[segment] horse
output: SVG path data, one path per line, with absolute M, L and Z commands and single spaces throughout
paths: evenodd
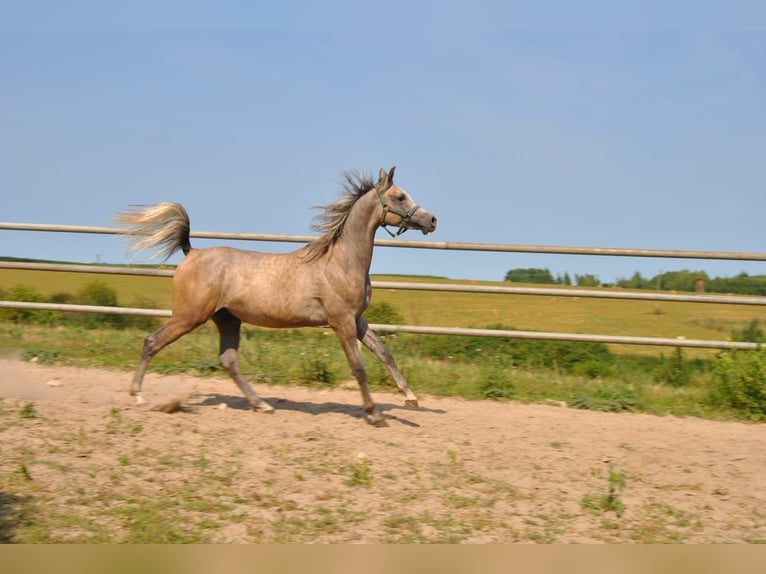
M 270 404 L 257 395 L 240 371 L 238 355 L 242 322 L 269 328 L 287 328 L 329 326 L 337 337 L 361 391 L 363 408 L 370 424 L 379 425 L 386 419 L 371 397 L 358 341 L 365 345 L 387 368 L 409 407 L 418 408 L 418 400 L 386 347 L 369 327 L 363 315 L 370 302 L 372 292 L 369 274 L 376 230 L 381 226 L 394 237 L 411 228 L 427 234 L 436 230 L 437 218 L 416 204 L 405 191 L 394 183 L 395 166 L 388 171 L 380 169 L 377 181 L 359 172 L 344 172 L 340 199 L 331 204 L 319 207 L 324 211 L 315 218 L 313 229 L 321 234 L 300 248 L 289 253 L 273 254 L 225 247 L 191 248 L 189 215 L 181 204 L 171 202 L 136 206 L 115 216 L 115 221 L 128 226 L 120 232 L 133 243 L 131 251 L 156 250 L 150 258 L 163 257 L 164 261 L 180 249 L 185 256 L 174 273 L 172 288 L 172 315 L 168 322 L 146 337 L 130 390 L 137 404 L 143 404 L 142 382 L 151 359 L 162 349 L 212 318 L 219 333 L 219 362 L 256 412 L 274 412 Z M 399 228 L 391 232 L 387 226 Z

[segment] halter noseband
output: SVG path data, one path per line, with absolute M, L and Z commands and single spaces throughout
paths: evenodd
M 420 207 L 418 205 L 414 205 L 410 210 L 404 211 L 388 204 L 383 197 L 384 192 L 378 187 L 377 190 L 377 195 L 383 209 L 381 214 L 380 225 L 391 237 L 397 237 L 404 233 L 407 229 L 405 226 Z M 402 218 L 397 231 L 393 232 L 388 229 L 385 220 L 388 212 L 397 215 Z

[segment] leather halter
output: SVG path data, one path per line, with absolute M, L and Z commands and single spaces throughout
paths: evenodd
M 407 211 L 402 210 L 387 203 L 384 198 L 384 192 L 379 188 L 377 188 L 377 195 L 383 209 L 381 214 L 380 225 L 391 237 L 397 237 L 407 230 L 406 225 L 418 209 L 420 209 L 420 206 L 415 205 Z M 388 229 L 385 220 L 388 212 L 397 215 L 402 218 L 397 231 L 393 232 Z

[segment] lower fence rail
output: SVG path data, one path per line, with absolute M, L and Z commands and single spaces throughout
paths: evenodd
M 567 341 L 597 343 L 714 349 L 729 350 L 733 349 L 746 350 L 753 350 L 761 348 L 761 344 L 748 342 L 675 338 L 646 337 L 572 333 L 546 332 L 492 329 L 384 324 L 370 324 L 370 328 L 378 332 L 457 336 L 471 336 L 539 340 Z M 4 301 L 0 301 L 0 308 L 45 311 L 79 312 L 161 317 L 166 318 L 171 316 L 171 310 L 101 306 Z

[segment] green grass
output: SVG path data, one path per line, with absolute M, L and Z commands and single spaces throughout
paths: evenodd
M 439 396 L 456 396 L 472 399 L 516 400 L 523 402 L 563 402 L 575 407 L 607 411 L 627 411 L 720 419 L 740 418 L 747 421 L 747 416 L 710 399 L 711 365 L 696 358 L 689 383 L 677 387 L 654 379 L 661 360 L 650 357 L 617 357 L 608 375 L 593 378 L 552 367 L 532 367 L 505 365 L 490 357 L 484 360 L 473 355 L 467 360 L 461 357 L 433 358 L 426 338 L 413 335 L 398 335 L 384 339 L 416 394 Z M 246 327 L 241 350 L 241 368 L 246 377 L 256 384 L 299 384 L 320 387 L 333 386 L 352 379 L 349 367 L 338 342 L 331 331 L 318 329 L 270 330 Z M 112 368 L 128 371 L 135 369 L 146 333 L 138 330 L 88 329 L 69 327 L 23 326 L 0 322 L 0 351 L 43 363 Z M 187 373 L 198 376 L 226 376 L 217 363 L 217 333 L 212 325 L 205 325 L 166 348 L 153 359 L 149 370 L 163 374 Z M 394 391 L 395 387 L 384 366 L 366 349 L 363 355 L 372 389 Z
M 689 339 L 726 339 L 736 330 L 741 330 L 754 320 L 766 322 L 766 308 L 753 306 L 689 303 L 663 303 L 571 297 L 532 296 L 375 289 L 373 302 L 385 302 L 393 306 L 408 324 L 482 328 L 494 324 L 508 325 L 521 330 L 550 331 L 660 337 L 685 337 Z M 135 305 L 142 301 L 151 301 L 157 308 L 168 309 L 171 304 L 171 277 L 145 277 L 2 269 L 0 273 L 0 289 L 8 290 L 18 285 L 29 285 L 47 297 L 60 292 L 75 293 L 92 281 L 103 281 L 117 292 L 119 303 L 124 306 Z M 502 282 L 452 280 L 444 278 L 385 276 L 374 276 L 373 280 L 403 280 L 421 282 L 508 285 Z M 620 354 L 658 356 L 663 349 L 651 347 L 617 346 L 611 348 Z M 714 352 L 702 350 L 689 350 L 689 356 L 710 357 Z M 562 292 L 569 288 L 560 285 Z
M 718 353 L 704 350 L 684 350 L 682 356 L 658 347 L 608 346 L 614 361 L 596 348 L 558 346 L 555 357 L 547 346 L 531 342 L 433 336 L 396 335 L 385 339 L 414 390 L 421 393 L 481 399 L 566 402 L 573 406 L 598 410 L 667 413 L 719 418 L 739 415 L 709 401 L 711 361 Z M 504 326 L 519 329 L 646 336 L 726 339 L 755 320 L 766 322 L 766 310 L 759 307 L 686 303 L 661 303 L 645 302 L 562 297 L 429 292 L 377 289 L 372 297 L 375 304 L 385 303 L 407 323 L 471 327 Z M 253 382 L 331 386 L 350 378 L 349 369 L 335 337 L 327 330 L 266 330 L 245 326 L 241 355 L 243 371 Z M 133 370 L 147 331 L 135 329 L 89 329 L 82 326 L 36 326 L 0 322 L 0 350 L 45 362 Z M 75 292 L 91 281 L 103 281 L 116 290 L 120 304 L 129 305 L 134 300 L 151 300 L 160 308 L 170 307 L 171 278 L 159 278 L 10 270 L 0 270 L 0 289 L 26 283 L 46 295 L 61 292 Z M 199 375 L 223 374 L 216 358 L 217 334 L 210 323 L 163 350 L 152 362 L 151 371 L 165 374 L 188 373 Z M 365 350 L 365 363 L 372 386 L 394 388 L 387 370 Z M 408 277 L 410 281 L 448 282 L 446 278 Z M 376 280 L 403 279 L 395 276 L 375 276 Z

